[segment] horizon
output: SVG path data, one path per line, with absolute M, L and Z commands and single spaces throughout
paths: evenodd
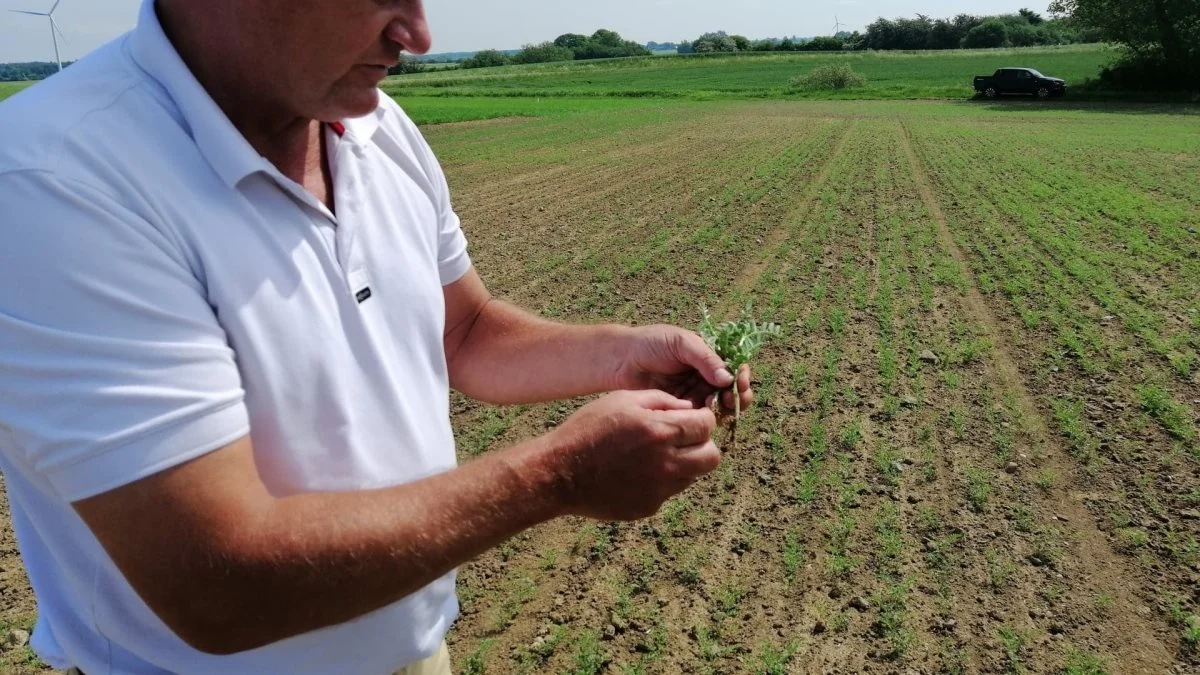
M 430 54 L 518 49 L 523 45 L 551 40 L 564 33 L 590 34 L 603 27 L 636 42 L 678 43 L 718 29 L 756 39 L 795 35 L 809 37 L 833 34 L 835 14 L 844 31 L 862 30 L 877 18 L 913 17 L 919 13 L 940 19 L 962 13 L 981 15 L 1014 13 L 1025 6 L 1046 15 L 1045 8 L 1033 3 L 1010 0 L 976 0 L 967 7 L 945 0 L 837 0 L 823 7 L 796 6 L 779 0 L 749 0 L 736 8 L 718 0 L 693 0 L 686 4 L 680 0 L 617 0 L 605 6 L 561 6 L 551 0 L 528 0 L 520 5 L 495 6 L 480 0 L 450 0 L 425 3 L 435 39 Z M 102 6 L 83 4 L 78 0 L 62 0 L 54 18 L 67 39 L 59 44 L 62 62 L 73 61 L 133 28 L 141 0 L 110 0 Z M 8 10 L 46 11 L 54 0 L 3 0 L 0 10 L 0 63 L 54 62 L 54 53 L 46 18 L 15 14 Z

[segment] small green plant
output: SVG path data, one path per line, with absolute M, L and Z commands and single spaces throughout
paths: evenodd
M 752 318 L 749 305 L 743 312 L 740 320 L 721 323 L 715 321 L 706 307 L 702 307 L 702 320 L 699 333 L 724 362 L 730 372 L 735 375 L 735 381 L 731 388 L 734 404 L 734 417 L 730 424 L 730 440 L 732 448 L 736 450 L 736 427 L 740 414 L 740 394 L 736 377 L 742 367 L 750 362 L 768 338 L 781 336 L 781 328 L 775 323 L 758 323 Z
M 989 583 L 993 590 L 999 591 L 1013 584 L 1017 571 L 1017 567 L 1012 561 L 1003 559 L 993 550 L 989 549 L 985 553 L 989 579 Z
M 1052 489 L 1054 485 L 1056 476 L 1052 470 L 1047 469 L 1040 472 L 1036 480 L 1037 487 L 1045 493 L 1049 493 Z
M 764 642 L 760 647 L 753 670 L 756 675 L 785 675 L 788 671 L 788 666 L 799 647 L 799 643 L 794 641 L 779 648 L 772 644 Z
M 820 479 L 819 469 L 819 465 L 815 464 L 811 464 L 795 479 L 796 495 L 797 501 L 803 504 L 807 504 L 813 502 L 816 497 Z
M 537 587 L 534 581 L 526 577 L 522 577 L 509 583 L 506 595 L 502 599 L 498 607 L 494 608 L 491 615 L 491 629 L 497 632 L 505 630 L 515 621 L 523 606 L 535 597 Z
M 1196 432 L 1189 420 L 1186 409 L 1173 400 L 1170 393 L 1162 387 L 1155 385 L 1136 387 L 1139 404 L 1143 410 L 1159 421 L 1170 435 L 1185 441 L 1190 441 L 1196 437 Z
M 786 534 L 782 553 L 784 568 L 786 582 L 790 585 L 794 582 L 797 573 L 804 559 L 804 548 L 803 544 L 800 540 L 800 533 L 796 530 L 789 530 Z
M 1173 624 L 1182 631 L 1182 637 L 1184 642 L 1190 649 L 1194 650 L 1200 647 L 1200 617 L 1190 612 L 1185 608 L 1181 599 L 1170 595 L 1166 600 L 1167 611 Z
M 863 435 L 861 421 L 855 419 L 840 431 L 839 442 L 842 448 L 848 450 L 853 450 L 862 441 Z
M 685 497 L 676 497 L 671 500 L 662 508 L 660 513 L 662 524 L 660 529 L 662 533 L 670 537 L 675 537 L 682 533 L 684 529 L 684 517 L 691 506 L 691 502 Z
M 1062 597 L 1065 591 L 1065 588 L 1059 585 L 1051 584 L 1040 589 L 1039 593 L 1048 603 L 1053 604 L 1057 603 Z
M 910 590 L 908 583 L 889 582 L 885 590 L 876 596 L 875 600 L 879 606 L 879 617 L 873 629 L 878 635 L 886 640 L 888 650 L 885 655 L 889 660 L 901 660 L 916 642 L 916 632 L 904 624 L 908 616 L 907 597 Z
M 469 654 L 464 664 L 463 671 L 465 675 L 484 675 L 487 671 L 486 661 L 488 653 L 495 643 L 494 639 L 489 638 L 481 641 L 473 652 Z
M 1066 654 L 1066 662 L 1063 675 L 1107 675 L 1108 671 L 1105 661 L 1099 657 L 1073 647 L 1068 647 Z
M 806 74 L 792 78 L 789 82 L 789 89 L 794 92 L 798 91 L 841 90 L 865 86 L 867 80 L 864 76 L 856 72 L 847 64 L 827 64 L 815 68 Z
M 716 605 L 714 609 L 715 614 L 722 617 L 732 617 L 737 614 L 739 605 L 748 592 L 746 588 L 735 582 L 730 582 L 717 590 L 716 595 Z
M 693 633 L 697 642 L 699 655 L 706 662 L 711 662 L 721 658 L 730 651 L 730 648 L 725 646 L 721 643 L 719 635 L 717 635 L 709 628 L 704 626 L 694 628 Z
M 615 525 L 606 523 L 602 524 L 589 523 L 579 533 L 575 546 L 576 551 L 583 550 L 589 561 L 597 561 L 603 559 L 612 548 L 612 536 L 615 531 Z
M 1014 673 L 1025 673 L 1026 669 L 1022 660 L 1022 652 L 1029 641 L 1029 634 L 1008 626 L 1003 626 L 998 631 L 1004 654 L 1008 671 Z
M 693 548 L 682 552 L 675 571 L 681 583 L 689 587 L 697 586 L 701 579 L 701 571 L 707 560 L 707 550 Z
M 966 434 L 967 420 L 965 411 L 960 407 L 956 405 L 951 408 L 949 415 L 950 424 L 954 429 L 958 439 L 964 439 Z
M 602 671 L 611 659 L 602 648 L 595 632 L 586 630 L 577 641 L 574 662 L 575 667 L 570 671 L 572 675 L 596 675 Z
M 1122 548 L 1128 551 L 1132 551 L 1144 547 L 1148 542 L 1148 534 L 1143 530 L 1133 527 L 1122 528 L 1117 531 L 1119 542 Z
M 966 470 L 967 486 L 967 497 L 972 509 L 980 513 L 985 509 L 992 490 L 991 478 L 986 471 L 976 468 L 970 468 Z
M 949 675 L 966 675 L 968 668 L 968 655 L 966 649 L 950 638 L 943 638 L 939 643 L 939 657 L 941 661 L 941 671 Z

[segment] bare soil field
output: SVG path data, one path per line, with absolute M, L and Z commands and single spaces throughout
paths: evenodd
M 644 523 L 619 524 L 567 519 L 537 527 L 461 569 L 462 617 L 449 638 L 457 673 L 1179 673 L 1200 671 L 1200 438 L 1200 120 L 1188 110 L 912 102 L 710 102 L 488 123 L 431 126 L 425 132 L 445 165 L 476 265 L 494 293 L 553 318 L 570 321 L 699 324 L 701 304 L 727 319 L 751 302 L 756 315 L 782 324 L 783 338 L 767 344 L 754 369 L 758 404 L 739 425 L 739 446 L 715 472 Z M 462 461 L 553 428 L 581 402 L 494 409 L 454 395 L 452 410 Z M 0 624 L 29 622 L 33 608 L 10 531 L 0 531 Z M 0 649 L 0 664 L 13 664 L 18 652 Z

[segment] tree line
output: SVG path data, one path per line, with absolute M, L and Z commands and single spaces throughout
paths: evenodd
M 952 18 L 936 19 L 919 14 L 914 18 L 878 19 L 861 32 L 842 32 L 832 36 L 821 36 L 799 41 L 794 38 L 751 40 L 739 35 L 729 35 L 723 31 L 708 33 L 679 46 L 679 53 L 697 53 L 757 51 L 922 50 L 940 50 L 966 48 L 991 48 L 1051 45 L 1099 41 L 1103 39 L 1101 31 L 1063 19 L 1048 19 L 1033 11 L 1024 8 L 1017 13 L 992 16 L 959 15 Z
M 513 64 L 519 64 L 652 55 L 644 45 L 624 39 L 618 32 L 601 28 L 589 36 L 571 33 L 561 35 L 552 41 L 526 45 L 514 54 L 510 54 L 496 50 L 484 50 L 461 62 L 461 68 L 474 68 Z
M 22 62 L 20 63 L 0 63 L 0 81 L 16 81 L 41 80 L 59 71 L 57 63 L 43 62 Z M 69 65 L 68 61 L 63 63 L 64 68 Z

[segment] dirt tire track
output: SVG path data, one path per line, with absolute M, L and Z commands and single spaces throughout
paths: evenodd
M 810 214 L 820 191 L 827 182 L 837 160 L 843 153 L 846 145 L 858 125 L 852 122 L 849 123 L 817 174 L 806 186 L 798 206 L 786 214 L 782 220 L 765 239 L 761 247 L 766 253 L 762 258 L 746 267 L 738 276 L 733 284 L 734 296 L 739 292 L 748 291 L 767 267 L 777 256 L 778 248 L 791 231 L 793 220 L 806 217 Z
M 1051 436 L 1043 414 L 1027 387 L 1006 335 L 979 289 L 969 260 L 955 240 L 947 220 L 934 196 L 928 175 L 913 146 L 907 125 L 899 119 L 902 145 L 913 172 L 913 179 L 936 227 L 939 243 L 961 266 L 968 283 L 960 301 L 962 310 L 980 326 L 994 345 L 992 363 L 998 380 L 1014 397 L 1045 466 L 1053 469 L 1063 476 L 1074 476 L 1076 467 L 1065 448 Z M 1142 594 L 1131 589 L 1138 577 L 1123 558 L 1114 551 L 1086 508 L 1075 493 L 1070 496 L 1056 490 L 1048 499 L 1059 513 L 1067 514 L 1082 555 L 1080 559 L 1089 578 L 1099 580 L 1119 596 L 1114 618 L 1137 628 L 1128 633 L 1128 649 L 1120 655 L 1122 664 L 1130 666 L 1125 672 L 1161 673 L 1167 671 L 1174 662 L 1173 650 L 1158 637 L 1161 627 L 1132 612 Z

